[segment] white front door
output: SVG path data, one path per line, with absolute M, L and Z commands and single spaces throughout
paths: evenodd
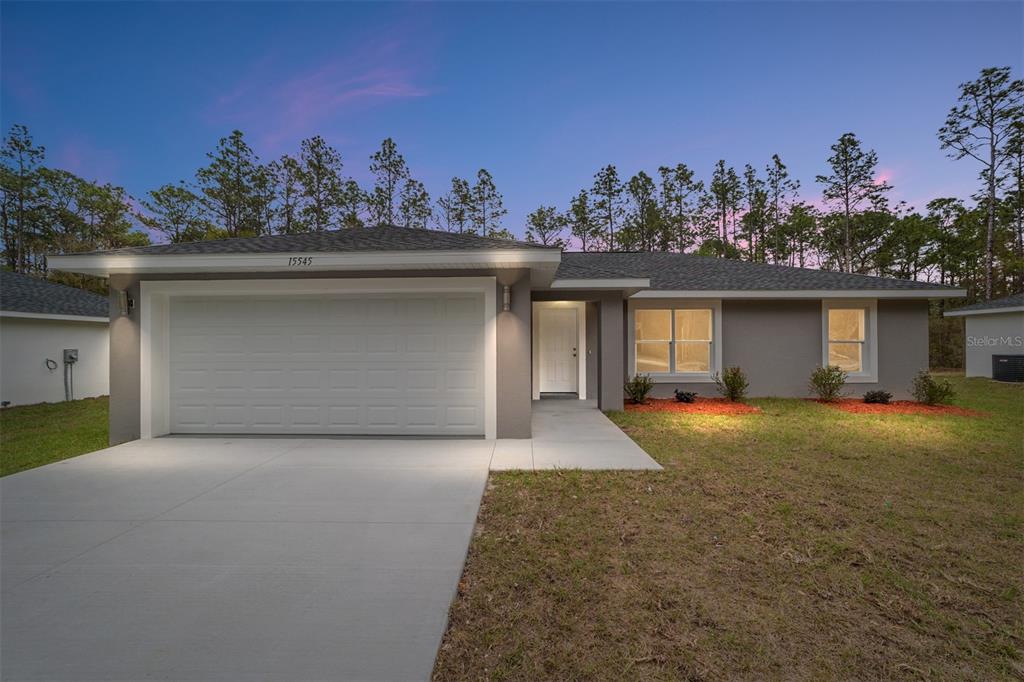
M 540 392 L 559 393 L 574 393 L 578 392 L 577 377 L 577 340 L 578 336 L 577 321 L 577 310 L 573 308 L 542 308 L 539 312 L 539 352 L 540 369 L 539 374 Z

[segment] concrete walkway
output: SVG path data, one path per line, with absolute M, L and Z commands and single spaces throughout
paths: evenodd
M 374 440 L 166 438 L 125 444 L 0 479 L 2 609 L 0 615 L 0 675 L 5 680 L 426 680 L 430 674 L 468 548 L 495 441 L 471 440 Z
M 661 466 L 596 408 L 596 401 L 583 401 L 573 398 L 546 398 L 533 402 L 532 421 L 532 439 L 497 440 L 490 466 L 491 470 L 540 470 L 562 468 L 574 468 L 596 470 L 661 470 Z

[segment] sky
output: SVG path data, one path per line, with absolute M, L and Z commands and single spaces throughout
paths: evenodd
M 825 171 L 829 148 L 843 132 L 854 132 L 878 154 L 880 174 L 895 187 L 892 197 L 920 208 L 934 196 L 970 196 L 978 186 L 976 166 L 947 158 L 935 136 L 957 94 L 957 86 L 988 66 L 1012 66 L 1016 77 L 1024 77 L 1024 2 L 914 2 L 448 3 L 234 2 L 0 2 L 0 123 L 26 125 L 47 151 L 47 164 L 124 187 L 136 198 L 163 184 L 192 179 L 220 138 L 239 128 L 264 162 L 297 151 L 301 139 L 319 134 L 342 153 L 346 173 L 369 186 L 368 158 L 385 137 L 393 137 L 415 176 L 435 197 L 447 190 L 452 176 L 472 177 L 481 166 L 491 172 L 508 208 L 505 226 L 522 236 L 526 215 L 542 203 L 564 207 L 604 164 L 616 164 L 622 177 L 683 162 L 706 181 L 719 158 L 740 170 L 746 162 L 762 169 L 776 152 L 799 181 L 806 200 L 821 198 L 814 176 Z

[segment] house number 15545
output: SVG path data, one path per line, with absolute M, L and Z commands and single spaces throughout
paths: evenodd
M 289 257 L 288 262 L 288 267 L 297 267 L 308 266 L 312 265 L 313 258 L 309 256 L 305 256 L 303 257 Z

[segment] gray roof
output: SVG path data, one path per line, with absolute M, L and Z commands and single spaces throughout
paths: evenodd
M 213 254 L 286 253 L 315 253 L 338 252 L 484 250 L 505 249 L 549 249 L 558 247 L 546 247 L 526 242 L 479 236 L 467 233 L 453 233 L 426 229 L 393 227 L 358 228 L 296 234 L 230 238 L 194 242 L 122 248 L 102 253 L 132 255 L 190 255 Z
M 958 313 L 975 311 L 990 310 L 997 313 L 1000 309 L 1024 307 L 1024 293 L 986 301 L 984 301 L 970 305 L 958 308 L 948 313 Z
M 109 314 L 108 298 L 95 293 L 72 287 L 59 284 L 37 277 L 0 270 L 0 310 L 7 312 L 95 317 L 107 318 Z
M 617 253 L 593 252 L 564 252 L 555 279 L 584 279 L 649 278 L 651 290 L 766 290 L 770 291 L 813 290 L 911 290 L 950 289 L 948 286 L 916 281 L 775 265 L 680 253 L 621 252 Z

